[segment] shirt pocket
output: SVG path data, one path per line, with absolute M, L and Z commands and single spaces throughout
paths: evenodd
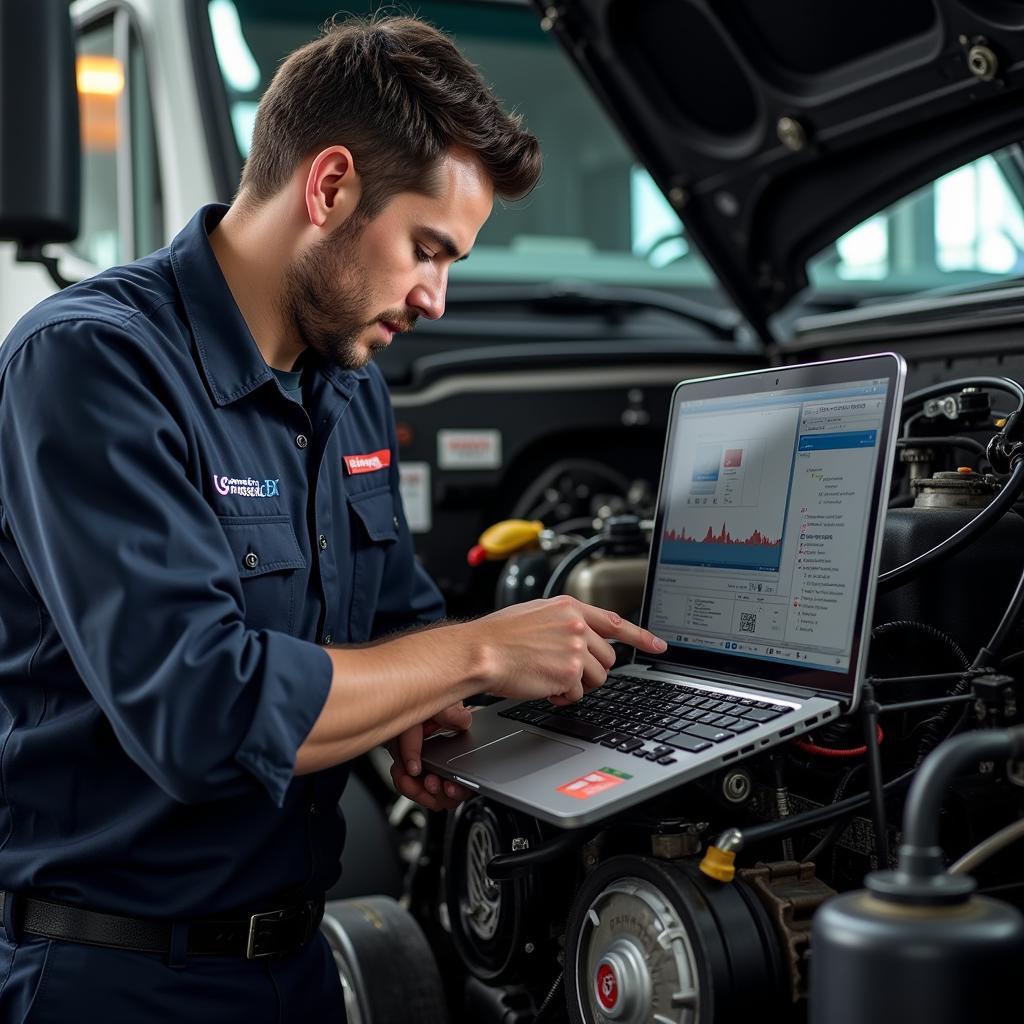
M 306 569 L 307 561 L 299 546 L 292 523 L 287 516 L 219 516 L 219 520 L 231 549 L 240 579 L 244 602 L 244 616 L 247 627 L 254 629 L 267 629 L 291 633 L 294 627 L 297 580 L 297 570 Z
M 351 512 L 354 561 L 349 627 L 349 642 L 359 643 L 369 639 L 374 615 L 382 586 L 387 555 L 399 537 L 397 516 L 393 496 L 389 486 L 347 495 Z

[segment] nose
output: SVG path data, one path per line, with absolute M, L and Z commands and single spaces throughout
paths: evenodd
M 407 301 L 408 305 L 427 319 L 435 320 L 441 317 L 445 310 L 445 304 L 447 285 L 447 273 L 433 281 L 426 281 L 418 283 L 409 294 Z

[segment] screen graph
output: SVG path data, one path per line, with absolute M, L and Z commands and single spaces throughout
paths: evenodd
M 684 526 L 677 531 L 670 528 L 664 531 L 661 558 L 665 563 L 752 569 L 778 570 L 783 538 L 770 536 L 757 529 L 745 537 L 733 537 L 724 522 L 716 533 L 710 525 L 702 537 L 689 536 Z
M 676 452 L 670 480 L 670 497 L 661 539 L 660 560 L 667 565 L 778 572 L 781 564 L 787 489 L 799 409 L 795 406 L 696 416 L 693 429 L 682 427 L 676 437 Z

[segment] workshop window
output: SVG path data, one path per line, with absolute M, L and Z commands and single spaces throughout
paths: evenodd
M 1017 144 L 980 158 L 937 179 L 854 228 L 809 263 L 808 276 L 816 292 L 858 290 L 868 294 L 898 294 L 951 286 L 971 286 L 1024 275 L 1024 158 Z
M 76 68 L 80 107 L 82 155 L 81 231 L 70 247 L 73 253 L 98 269 L 133 259 L 163 245 L 162 198 L 154 125 L 143 48 L 127 11 L 121 10 L 113 16 L 88 25 L 78 31 Z

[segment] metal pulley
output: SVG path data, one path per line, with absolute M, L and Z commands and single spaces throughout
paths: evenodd
M 526 978 L 536 969 L 549 973 L 554 967 L 553 956 L 547 956 L 553 918 L 560 921 L 572 883 L 562 879 L 558 864 L 499 883 L 487 874 L 487 865 L 496 855 L 539 846 L 545 841 L 538 821 L 478 796 L 460 805 L 449 818 L 445 841 L 445 895 L 453 943 L 466 967 L 478 978 L 493 985 Z
M 565 986 L 569 1015 L 574 1024 L 719 1024 L 739 1020 L 738 1013 L 755 1013 L 762 1022 L 782 1012 L 786 999 L 781 958 L 768 916 L 752 890 L 742 882 L 723 885 L 701 876 L 691 862 L 672 864 L 627 854 L 606 860 L 583 882 L 570 913 L 565 950 Z

